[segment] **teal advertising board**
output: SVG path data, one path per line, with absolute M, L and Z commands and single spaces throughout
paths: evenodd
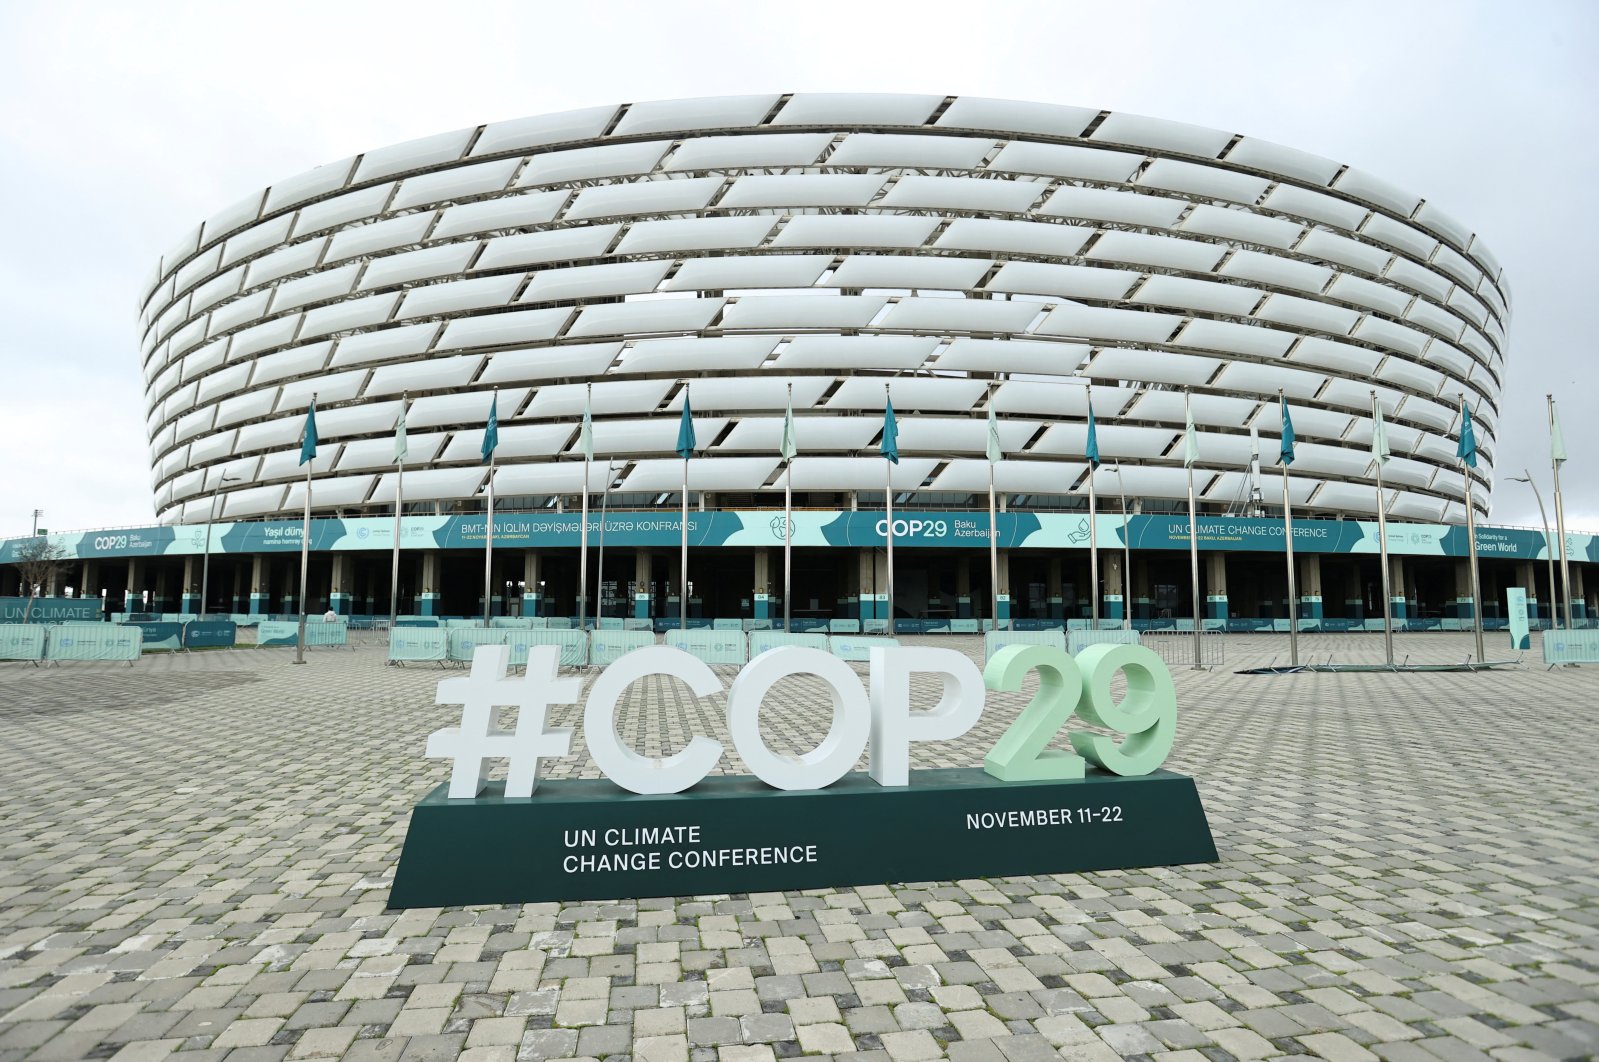
M 102 602 L 94 598 L 67 598 L 43 597 L 32 599 L 21 597 L 2 597 L 0 601 L 0 623 L 20 623 L 24 621 L 36 623 L 93 622 L 102 619 Z
M 68 559 L 198 555 L 205 550 L 207 525 L 48 536 Z M 895 546 L 904 549 L 987 548 L 990 535 L 986 511 L 895 512 Z M 690 547 L 772 548 L 784 544 L 784 515 L 767 511 L 714 511 L 688 514 Z M 999 513 L 994 530 L 999 546 L 1008 549 L 1088 550 L 1090 535 L 1086 513 Z M 885 517 L 881 511 L 804 511 L 793 514 L 793 546 L 879 548 L 887 541 Z M 1187 550 L 1189 543 L 1188 520 L 1181 515 L 1137 515 L 1101 514 L 1096 524 L 1100 548 L 1130 547 L 1142 550 Z M 301 522 L 296 520 L 209 524 L 211 551 L 220 554 L 293 553 L 301 550 Z M 503 549 L 578 547 L 581 538 L 578 514 L 511 514 L 495 517 L 495 545 Z M 1199 520 L 1198 537 L 1200 549 L 1273 553 L 1284 551 L 1282 521 L 1210 515 Z M 483 516 L 404 517 L 400 530 L 402 550 L 480 550 L 486 542 Z M 1294 525 L 1294 549 L 1307 553 L 1376 554 L 1379 550 L 1375 521 L 1299 519 Z M 394 521 L 389 517 L 313 520 L 309 545 L 312 551 L 390 551 L 394 543 Z M 610 512 L 603 521 L 606 543 L 625 548 L 676 547 L 681 539 L 677 512 Z M 1464 527 L 1394 522 L 1388 527 L 1391 552 L 1397 556 L 1466 556 L 1468 552 Z M 1536 530 L 1481 526 L 1476 530 L 1479 556 L 1543 560 L 1548 549 L 1544 535 Z M 1568 555 L 1576 561 L 1599 561 L 1599 535 L 1568 534 Z M 29 538 L 0 541 L 0 564 L 12 563 Z M 590 517 L 590 545 L 601 533 L 601 518 Z M 98 611 L 93 599 L 75 603 Z

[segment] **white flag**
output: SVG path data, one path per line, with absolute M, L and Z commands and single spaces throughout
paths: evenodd
M 408 410 L 408 404 L 402 403 L 402 408 L 395 426 L 395 442 L 393 459 L 396 464 L 402 461 L 408 456 L 408 449 L 406 423 L 406 418 Z
M 580 432 L 580 448 L 586 460 L 592 460 L 594 452 L 591 413 L 591 388 L 586 394 L 585 406 L 582 418 Z
M 986 451 L 987 460 L 991 463 L 997 463 L 1003 459 L 1003 453 L 1000 441 L 996 414 L 991 404 L 988 414 L 988 425 Z
M 1184 466 L 1191 467 L 1199 458 L 1199 453 L 1196 428 L 1191 409 L 1189 398 L 1185 393 L 1185 411 L 1186 423 L 1184 443 Z
M 1567 460 L 1567 453 L 1564 441 L 1556 404 L 1551 399 L 1550 406 L 1551 454 L 1553 463 L 1557 465 L 1563 463 Z
M 1372 457 L 1384 465 L 1390 460 L 1391 450 L 1387 439 L 1385 424 L 1380 405 L 1374 405 L 1374 423 L 1372 445 Z

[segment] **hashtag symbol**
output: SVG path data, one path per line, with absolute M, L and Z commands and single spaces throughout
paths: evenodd
M 522 679 L 505 678 L 509 657 L 508 645 L 486 645 L 475 648 L 469 675 L 439 682 L 435 704 L 462 704 L 461 726 L 435 731 L 427 740 L 426 757 L 454 760 L 448 792 L 449 799 L 470 799 L 482 793 L 486 784 L 489 759 L 507 760 L 506 797 L 531 797 L 537 785 L 540 758 L 568 756 L 574 731 L 569 728 L 547 728 L 545 711 L 553 704 L 575 704 L 580 685 L 578 678 L 558 678 L 559 648 L 554 646 L 530 647 Z M 494 729 L 495 709 L 501 706 L 518 708 L 515 732 Z

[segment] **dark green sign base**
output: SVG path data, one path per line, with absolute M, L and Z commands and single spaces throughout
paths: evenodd
M 506 799 L 498 782 L 475 800 L 448 800 L 442 784 L 415 807 L 387 906 L 399 908 L 736 893 L 1057 873 L 1213 862 L 1218 856 L 1193 779 L 1164 771 L 1132 779 L 1091 770 L 1083 781 L 1002 782 L 976 769 L 912 771 L 909 787 L 885 788 L 858 772 L 821 791 L 776 791 L 753 777 L 708 777 L 686 793 L 656 796 L 633 795 L 604 780 L 544 781 L 532 799 Z

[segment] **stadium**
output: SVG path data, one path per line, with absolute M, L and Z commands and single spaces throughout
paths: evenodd
M 777 610 L 785 489 L 792 495 L 795 615 L 868 616 L 885 595 L 882 511 L 890 482 L 900 535 L 894 615 L 919 621 L 988 616 L 989 476 L 998 490 L 1002 612 L 1036 620 L 1085 616 L 1096 593 L 1110 617 L 1190 617 L 1184 427 L 1192 410 L 1208 618 L 1307 616 L 1360 622 L 1381 608 L 1373 520 L 1381 504 L 1394 531 L 1395 605 L 1401 618 L 1469 616 L 1474 606 L 1460 572 L 1467 485 L 1455 452 L 1460 402 L 1470 404 L 1479 453 L 1471 497 L 1486 517 L 1511 297 L 1499 263 L 1467 223 L 1361 169 L 1241 134 L 1086 107 L 927 95 L 774 94 L 611 105 L 462 129 L 332 162 L 254 193 L 191 230 L 164 255 L 140 291 L 139 325 L 156 521 L 144 551 L 74 542 L 78 585 L 194 606 L 197 541 L 206 543 L 214 611 L 292 612 L 296 605 L 306 406 L 317 396 L 311 605 L 387 614 L 393 534 L 401 534 L 400 612 L 472 615 L 483 607 L 484 430 L 496 408 L 494 611 L 576 614 L 578 509 L 586 485 L 605 556 L 590 576 L 603 615 L 676 615 L 681 405 L 690 400 L 698 446 L 687 466 L 694 557 L 689 576 L 693 615 L 759 617 Z M 1301 602 L 1288 603 L 1281 552 L 1280 394 L 1291 409 L 1298 445 L 1285 487 L 1302 528 Z M 1505 529 L 1506 548 L 1483 570 L 1485 608 L 1505 585 L 1536 586 L 1543 536 Z M 1090 473 L 1098 500 L 1101 586 L 1090 587 L 1086 535 Z M 1371 450 L 1374 408 L 1382 411 L 1391 452 L 1380 501 Z M 887 397 L 897 413 L 899 460 L 890 470 L 879 452 Z M 393 432 L 404 408 L 408 436 L 400 526 Z M 1092 473 L 1085 453 L 1090 395 L 1102 463 Z M 785 462 L 779 445 L 791 401 L 798 454 Z M 594 459 L 585 462 L 578 429 L 591 409 Z M 989 414 L 997 418 L 1000 460 L 989 461 Z

